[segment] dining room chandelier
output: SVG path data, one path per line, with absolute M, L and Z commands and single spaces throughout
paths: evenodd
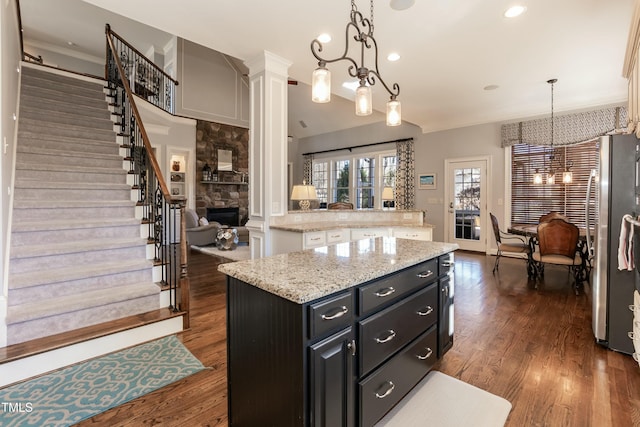
M 572 183 L 572 173 L 570 170 L 571 164 L 566 162 L 566 156 L 562 156 L 559 150 L 554 145 L 554 135 L 555 131 L 554 114 L 554 85 L 557 81 L 557 79 L 551 79 L 546 82 L 551 85 L 551 121 L 550 125 L 551 129 L 550 136 L 550 144 L 549 165 L 547 169 L 546 160 L 546 155 L 544 161 L 544 172 L 540 172 L 537 168 L 533 176 L 533 180 L 534 184 L 544 184 L 546 179 L 546 184 L 555 184 L 558 175 L 562 172 L 562 184 L 568 184 Z
M 351 0 L 351 6 L 350 19 L 346 26 L 345 35 L 345 49 L 341 56 L 331 59 L 327 59 L 320 56 L 323 49 L 322 43 L 316 38 L 311 43 L 311 49 L 312 53 L 318 61 L 318 67 L 312 74 L 312 101 L 318 103 L 326 103 L 330 101 L 331 89 L 331 72 L 326 68 L 327 64 L 345 60 L 351 63 L 347 71 L 350 76 L 358 79 L 359 85 L 356 90 L 355 103 L 355 111 L 357 116 L 364 116 L 372 114 L 372 96 L 371 87 L 375 85 L 376 80 L 380 82 L 389 94 L 390 98 L 386 105 L 386 125 L 391 126 L 397 126 L 401 124 L 401 105 L 397 98 L 400 91 L 399 85 L 395 82 L 390 89 L 378 71 L 378 51 L 377 42 L 374 36 L 374 9 L 373 0 L 370 0 L 370 17 L 366 18 L 358 11 L 355 0 Z M 360 44 L 360 63 L 348 56 L 351 40 Z M 372 68 L 365 66 L 365 55 L 371 48 L 374 54 Z

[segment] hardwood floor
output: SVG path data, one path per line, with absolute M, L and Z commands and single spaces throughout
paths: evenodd
M 596 344 L 591 331 L 591 303 L 589 285 L 579 297 L 573 292 L 566 269 L 547 267 L 545 281 L 536 289 L 527 280 L 524 260 L 502 258 L 499 272 L 492 276 L 494 257 L 457 251 L 455 269 L 455 345 L 434 368 L 507 399 L 514 405 L 507 422 L 508 427 L 535 426 L 617 427 L 640 426 L 640 367 L 631 357 L 608 350 Z M 226 399 L 225 297 L 225 277 L 216 271 L 220 259 L 192 251 L 189 261 L 189 272 L 191 279 L 191 329 L 179 335 L 187 348 L 209 369 L 83 422 L 79 426 L 132 426 L 151 425 L 174 426 L 227 426 Z

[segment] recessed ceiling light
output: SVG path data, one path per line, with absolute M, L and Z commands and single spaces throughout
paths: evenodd
M 389 54 L 387 58 L 389 61 L 394 62 L 400 59 L 400 55 L 398 53 L 394 52 L 393 52 Z
M 318 41 L 322 43 L 327 43 L 331 41 L 331 37 L 329 34 L 325 33 L 321 34 L 317 37 L 317 39 Z
M 484 90 L 489 91 L 495 90 L 499 88 L 499 86 L 494 84 L 490 85 L 488 85 L 483 88 Z
M 516 5 L 511 7 L 504 12 L 504 16 L 508 18 L 511 18 L 516 17 L 522 14 L 526 11 L 526 7 L 521 5 Z
M 415 1 L 416 0 L 390 0 L 390 5 L 392 9 L 397 10 L 404 10 L 409 8 L 414 5 Z
M 74 42 L 70 41 L 69 41 L 66 43 L 70 46 L 76 46 L 76 44 Z

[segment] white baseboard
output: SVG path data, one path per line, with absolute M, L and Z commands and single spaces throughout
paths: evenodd
M 166 336 L 183 331 L 183 316 L 177 316 L 165 320 L 76 344 L 27 357 L 10 362 L 0 364 L 0 388 L 8 385 L 83 361 Z

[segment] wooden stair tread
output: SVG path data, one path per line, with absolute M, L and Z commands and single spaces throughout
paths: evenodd
M 0 348 L 0 364 L 14 361 L 39 354 L 120 332 L 169 319 L 178 316 L 184 316 L 186 312 L 175 312 L 168 308 L 160 309 L 126 317 L 111 321 L 58 334 Z

